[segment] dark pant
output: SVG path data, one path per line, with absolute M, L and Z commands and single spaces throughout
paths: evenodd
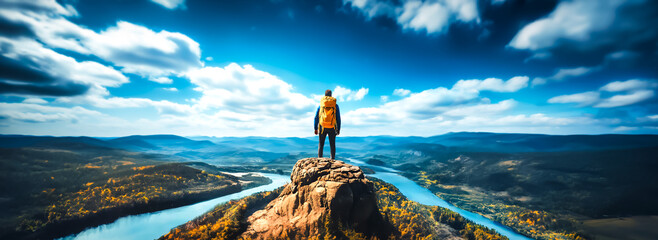
M 329 135 L 329 139 L 331 151 L 331 159 L 335 159 L 335 149 L 336 151 L 335 144 L 336 132 L 334 128 L 325 128 L 327 129 L 320 128 L 319 131 L 320 131 L 319 138 L 319 142 L 318 157 L 323 157 L 323 150 L 326 136 Z

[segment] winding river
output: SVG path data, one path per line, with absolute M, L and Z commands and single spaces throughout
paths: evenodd
M 235 193 L 191 205 L 149 213 L 128 216 L 117 219 L 115 222 L 87 229 L 77 234 L 68 236 L 60 239 L 69 240 L 96 240 L 100 239 L 109 240 L 132 240 L 156 239 L 167 233 L 173 228 L 189 221 L 211 210 L 217 205 L 232 200 L 238 199 L 263 191 L 270 191 L 282 186 L 290 181 L 290 176 L 263 173 L 259 173 L 273 180 L 270 184 L 248 189 Z
M 167 233 L 173 228 L 189 221 L 212 209 L 217 205 L 228 201 L 245 197 L 257 192 L 273 190 L 289 182 L 290 176 L 262 173 L 261 174 L 273 180 L 271 184 L 245 190 L 232 194 L 191 205 L 144 214 L 122 217 L 114 222 L 85 230 L 77 234 L 61 238 L 65 240 L 74 240 L 117 239 L 125 240 L 136 239 L 155 239 Z M 456 207 L 438 197 L 427 189 L 400 175 L 396 169 L 371 165 L 355 159 L 345 159 L 349 163 L 374 169 L 376 173 L 368 175 L 378 178 L 395 186 L 409 199 L 426 205 L 439 206 L 449 209 L 478 224 L 491 228 L 512 240 L 528 240 L 529 238 L 515 232 L 509 228 L 482 216 Z
M 348 158 L 346 162 L 350 163 L 354 165 L 367 167 L 373 169 L 377 173 L 368 175 L 382 180 L 391 184 L 398 188 L 402 194 L 410 200 L 427 205 L 444 207 L 461 215 L 465 218 L 479 224 L 494 230 L 512 240 L 529 240 L 530 238 L 526 237 L 499 223 L 491 220 L 481 215 L 461 209 L 451 204 L 440 198 L 427 189 L 417 184 L 411 180 L 398 174 L 399 171 L 385 167 L 371 165 L 358 160 Z

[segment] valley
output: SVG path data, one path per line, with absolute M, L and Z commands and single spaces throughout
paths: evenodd
M 158 156 L 78 143 L 56 144 L 4 149 L 0 152 L 0 188 L 2 193 L 0 239 L 26 239 L 62 237 L 89 227 L 111 222 L 123 216 L 154 211 L 181 206 L 240 191 L 245 187 L 251 187 L 269 183 L 268 178 L 248 176 L 241 178 L 223 173 L 204 163 L 191 164 L 178 162 L 162 161 Z M 197 166 L 205 166 L 205 170 L 200 170 Z
M 365 173 L 374 175 L 382 171 L 394 171 L 414 181 L 456 207 L 479 214 L 504 225 L 523 235 L 538 239 L 604 239 L 612 234 L 610 230 L 646 232 L 644 216 L 658 216 L 658 208 L 653 204 L 658 178 L 652 173 L 658 170 L 658 135 L 581 135 L 561 136 L 528 134 L 450 133 L 427 138 L 383 136 L 338 138 L 338 159 L 360 162 Z M 120 138 L 102 139 L 82 137 L 59 138 L 5 135 L 0 138 L 3 149 L 3 163 L 7 170 L 3 191 L 17 196 L 0 196 L 3 201 L 11 203 L 9 199 L 42 199 L 25 201 L 30 204 L 5 205 L 13 207 L 3 219 L 5 226 L 17 226 L 21 233 L 48 228 L 49 219 L 71 223 L 69 219 L 86 219 L 86 214 L 112 212 L 106 209 L 123 209 L 108 219 L 115 219 L 120 215 L 140 213 L 189 204 L 230 192 L 231 186 L 254 187 L 267 183 L 265 179 L 237 177 L 223 173 L 238 172 L 261 172 L 288 175 L 297 160 L 315 155 L 316 138 L 240 138 L 182 137 L 171 135 L 132 136 Z M 607 221 L 606 219 L 634 219 L 634 228 L 625 221 Z M 30 175 L 17 175 L 23 166 Z M 12 190 L 15 185 L 27 186 L 20 191 Z M 99 221 L 90 225 L 98 225 L 109 221 Z M 133 179 L 143 179 L 144 185 Z M 187 197 L 178 199 L 180 192 Z M 651 231 L 641 236 L 651 236 Z M 85 199 L 89 195 L 98 197 Z

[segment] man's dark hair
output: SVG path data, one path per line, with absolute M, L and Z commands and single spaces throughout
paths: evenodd
M 328 90 L 325 91 L 325 96 L 332 96 L 332 91 L 328 89 Z

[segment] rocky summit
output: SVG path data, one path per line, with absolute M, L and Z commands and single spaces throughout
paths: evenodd
M 323 158 L 307 158 L 299 160 L 295 165 L 291 175 L 291 182 L 287 184 L 279 196 L 268 204 L 265 208 L 254 213 L 248 218 L 249 228 L 243 233 L 242 238 L 261 239 L 276 239 L 283 238 L 298 239 L 333 234 L 338 229 L 350 229 L 353 233 L 366 236 L 385 236 L 389 233 L 381 228 L 386 225 L 377 207 L 377 201 L 373 183 L 366 179 L 364 174 L 359 167 L 353 166 L 340 161 Z

